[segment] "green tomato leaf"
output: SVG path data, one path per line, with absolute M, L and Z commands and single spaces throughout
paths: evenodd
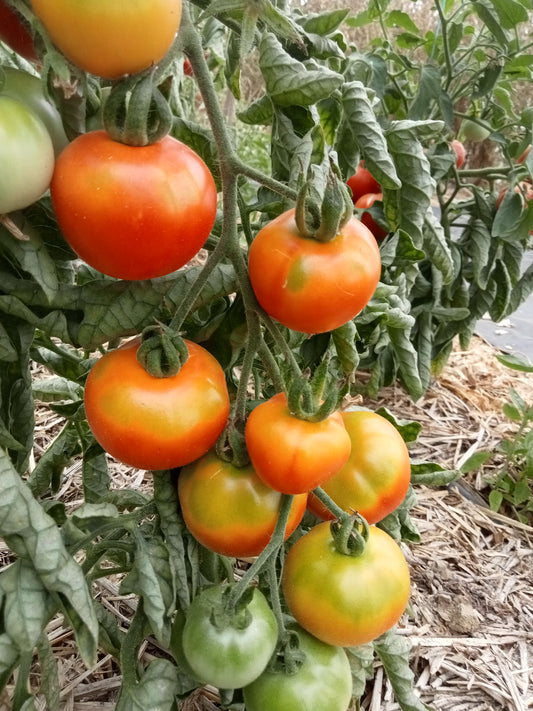
M 37 650 L 39 659 L 40 679 L 40 693 L 43 694 L 49 709 L 59 709 L 61 705 L 60 698 L 61 687 L 59 679 L 58 666 L 57 661 L 54 655 L 47 635 L 43 633 L 40 638 L 37 645 Z
M 384 134 L 374 112 L 365 87 L 361 82 L 354 81 L 344 84 L 342 92 L 342 101 L 348 127 L 363 157 L 367 169 L 384 189 L 397 190 L 401 185 L 395 166 L 388 149 Z M 341 146 L 337 145 L 336 150 L 340 154 L 342 150 Z
M 483 0 L 474 0 L 472 3 L 473 8 L 480 19 L 492 34 L 501 47 L 506 48 L 508 45 L 508 40 L 505 30 L 500 23 L 500 20 L 495 11 L 491 3 Z
M 94 663 L 98 636 L 98 625 L 95 615 L 91 596 L 82 570 L 66 550 L 59 530 L 54 520 L 44 512 L 40 505 L 33 497 L 30 489 L 21 479 L 13 467 L 6 454 L 0 450 L 0 487 L 3 493 L 0 503 L 0 533 L 10 545 L 11 540 L 22 544 L 45 588 L 50 592 L 56 594 L 67 617 L 73 627 L 83 659 L 90 665 Z
M 147 667 L 138 684 L 123 689 L 117 707 L 117 711 L 145 711 L 149 709 L 153 711 L 170 711 L 174 706 L 176 697 L 179 692 L 179 672 L 176 666 L 166 659 L 155 659 Z
M 525 357 L 513 354 L 496 354 L 495 356 L 498 361 L 507 367 L 514 370 L 531 373 L 533 372 L 533 364 L 527 359 Z
M 55 605 L 50 603 L 48 593 L 31 562 L 19 559 L 3 571 L 0 577 L 0 587 L 4 595 L 4 615 L 5 629 L 20 652 L 31 652 L 37 643 L 48 620 L 55 611 Z
M 412 484 L 417 484 L 429 486 L 445 486 L 461 477 L 461 472 L 457 470 L 450 470 L 434 462 L 418 461 L 412 460 L 411 465 L 411 480 Z
M 445 231 L 430 205 L 425 217 L 424 232 L 424 249 L 427 254 L 431 255 L 432 264 L 441 272 L 443 285 L 451 284 L 455 277 L 455 266 L 450 246 L 447 241 Z
M 336 31 L 344 21 L 349 13 L 349 9 L 333 9 L 335 10 L 326 11 L 319 13 L 310 13 L 305 15 L 297 20 L 306 32 L 320 35 L 325 37 Z
M 296 105 L 303 106 L 309 106 L 328 97 L 342 85 L 343 77 L 325 67 L 319 67 L 315 65 L 309 69 L 302 63 L 288 55 L 283 49 L 281 44 L 273 34 L 268 32 L 263 34 L 259 49 L 259 63 L 266 85 L 268 94 L 273 102 L 280 106 L 291 107 Z
M 409 665 L 410 642 L 405 637 L 397 635 L 394 631 L 388 631 L 374 643 L 374 649 L 382 663 L 393 690 L 395 697 L 403 711 L 430 711 L 430 708 L 421 701 L 414 692 L 414 675 Z

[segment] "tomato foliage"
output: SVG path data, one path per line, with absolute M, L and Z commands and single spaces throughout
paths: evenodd
M 47 626 L 57 614 L 72 628 L 80 657 L 91 667 L 102 650 L 120 665 L 119 710 L 155 707 L 169 710 L 204 682 L 221 687 L 220 702 L 227 708 L 273 709 L 271 687 L 287 689 L 278 705 L 295 711 L 309 689 L 322 708 L 341 709 L 365 694 L 364 684 L 351 688 L 343 645 L 357 645 L 357 654 L 381 657 L 401 708 L 422 711 L 405 669 L 406 651 L 390 629 L 401 618 L 409 593 L 408 570 L 398 543 L 420 539 L 409 514 L 417 482 L 442 485 L 458 475 L 435 464 L 411 463 L 403 440 L 415 440 L 417 428 L 369 412 L 360 437 L 343 411 L 345 397 L 374 395 L 397 379 L 416 400 L 447 361 L 457 335 L 465 347 L 485 312 L 497 321 L 513 313 L 533 289 L 533 269 L 521 265 L 533 229 L 531 108 L 521 105 L 515 82 L 531 81 L 532 64 L 521 34 L 529 19 L 525 2 L 434 3 L 435 31 L 425 32 L 386 2 L 369 2 L 364 10 L 310 11 L 282 2 L 167 0 L 128 2 L 56 0 L 3 0 L 27 33 L 24 48 L 2 27 L 0 86 L 0 528 L 13 562 L 1 570 L 0 696 L 6 692 L 15 711 L 35 705 L 26 681 L 37 652 L 46 707 L 60 709 L 61 689 Z M 111 577 L 137 603 L 127 626 L 102 603 L 98 581 Z M 346 502 L 336 496 L 334 478 L 361 472 L 367 490 Z M 332 422 L 340 435 L 309 445 L 310 458 L 298 460 L 303 430 L 318 432 Z M 334 517 L 333 528 L 303 511 L 310 488 Z M 36 408 L 58 426 L 45 452 L 36 433 Z M 335 543 L 354 522 L 348 512 L 355 508 L 378 525 L 344 536 L 344 549 Z M 352 30 L 368 25 L 385 31 L 367 47 L 355 46 Z M 284 396 L 283 410 L 253 432 L 253 421 Z M 339 683 L 322 691 L 313 670 L 325 668 Z M 493 161 L 481 167 L 470 162 L 483 145 L 491 145 Z M 79 481 L 79 497 L 63 497 L 72 470 Z M 318 644 L 296 630 L 287 613 L 324 641 Z M 118 486 L 116 468 L 131 476 L 132 486 Z M 217 600 L 205 602 L 203 590 L 217 590 Z M 464 163 L 453 149 L 464 139 Z

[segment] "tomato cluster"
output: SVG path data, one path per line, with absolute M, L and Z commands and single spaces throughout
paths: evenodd
M 96 359 L 86 378 L 84 400 L 86 418 L 96 440 L 108 454 L 127 465 L 145 470 L 176 470 L 179 511 L 187 530 L 202 547 L 222 556 L 259 559 L 271 543 L 287 553 L 280 578 L 284 597 L 293 622 L 280 631 L 280 610 L 256 586 L 240 604 L 233 584 L 207 586 L 195 595 L 188 609 L 175 614 L 171 647 L 177 661 L 197 682 L 225 688 L 242 688 L 247 711 L 269 711 L 272 706 L 289 711 L 345 711 L 352 696 L 352 677 L 344 648 L 369 642 L 394 625 L 405 609 L 409 592 L 409 572 L 399 545 L 375 525 L 402 503 L 410 482 L 410 462 L 406 446 L 395 428 L 380 415 L 365 410 L 320 412 L 323 391 L 315 399 L 321 403 L 305 412 L 292 407 L 290 393 L 278 392 L 248 410 L 241 441 L 250 463 L 235 462 L 220 445 L 232 409 L 225 371 L 211 352 L 191 339 L 182 340 L 181 362 L 173 373 L 157 372 L 140 357 L 147 340 L 137 335 Z M 142 146 L 115 139 L 107 128 L 88 131 L 69 141 L 57 110 L 44 98 L 38 78 L 17 70 L 8 70 L 0 91 L 0 214 L 24 208 L 48 191 L 61 233 L 77 255 L 95 270 L 113 279 L 146 280 L 168 275 L 186 265 L 205 244 L 216 219 L 218 198 L 215 180 L 204 161 L 189 147 L 167 134 Z M 247 253 L 252 309 L 271 327 L 270 317 L 290 329 L 307 334 L 327 333 L 348 323 L 368 304 L 380 280 L 381 264 L 378 243 L 388 232 L 367 210 L 382 199 L 379 185 L 362 165 L 348 182 L 360 219 L 354 216 L 351 202 L 327 239 L 302 231 L 297 209 L 289 209 L 260 228 Z M 141 0 L 135 3 L 96 0 L 81 7 L 66 0 L 32 0 L 32 8 L 58 49 L 80 69 L 111 81 L 139 73 L 162 59 L 175 38 L 180 22 L 182 0 Z M 341 549 L 334 526 L 318 517 L 356 526 L 352 535 L 361 543 L 357 553 Z M 275 663 L 288 637 L 302 653 L 292 674 Z

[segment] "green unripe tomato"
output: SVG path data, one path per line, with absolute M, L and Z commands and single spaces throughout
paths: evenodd
M 28 206 L 40 198 L 49 187 L 54 167 L 54 150 L 51 138 L 43 122 L 28 108 L 20 102 L 6 96 L 0 96 L 0 214 L 8 213 Z

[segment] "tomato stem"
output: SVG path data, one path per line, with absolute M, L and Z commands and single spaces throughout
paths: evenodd
M 294 497 L 293 495 L 283 494 L 281 498 L 280 510 L 274 531 L 269 542 L 252 564 L 246 571 L 241 579 L 232 590 L 230 596 L 230 604 L 235 606 L 244 594 L 254 578 L 266 567 L 269 561 L 279 550 L 283 544 L 285 537 L 285 532 Z
M 343 516 L 331 522 L 330 529 L 337 551 L 344 555 L 356 557 L 363 554 L 369 535 L 369 524 L 360 514 L 354 513 L 351 517 L 344 512 Z
M 343 518 L 349 515 L 333 501 L 329 495 L 320 487 L 318 487 L 313 490 L 313 492 L 323 505 L 337 518 Z
M 122 674 L 122 685 L 120 697 L 124 690 L 132 688 L 138 683 L 137 663 L 139 649 L 144 639 L 144 635 L 146 620 L 146 616 L 144 611 L 142 598 L 140 598 L 129 628 L 122 642 L 120 653 L 120 663 Z

